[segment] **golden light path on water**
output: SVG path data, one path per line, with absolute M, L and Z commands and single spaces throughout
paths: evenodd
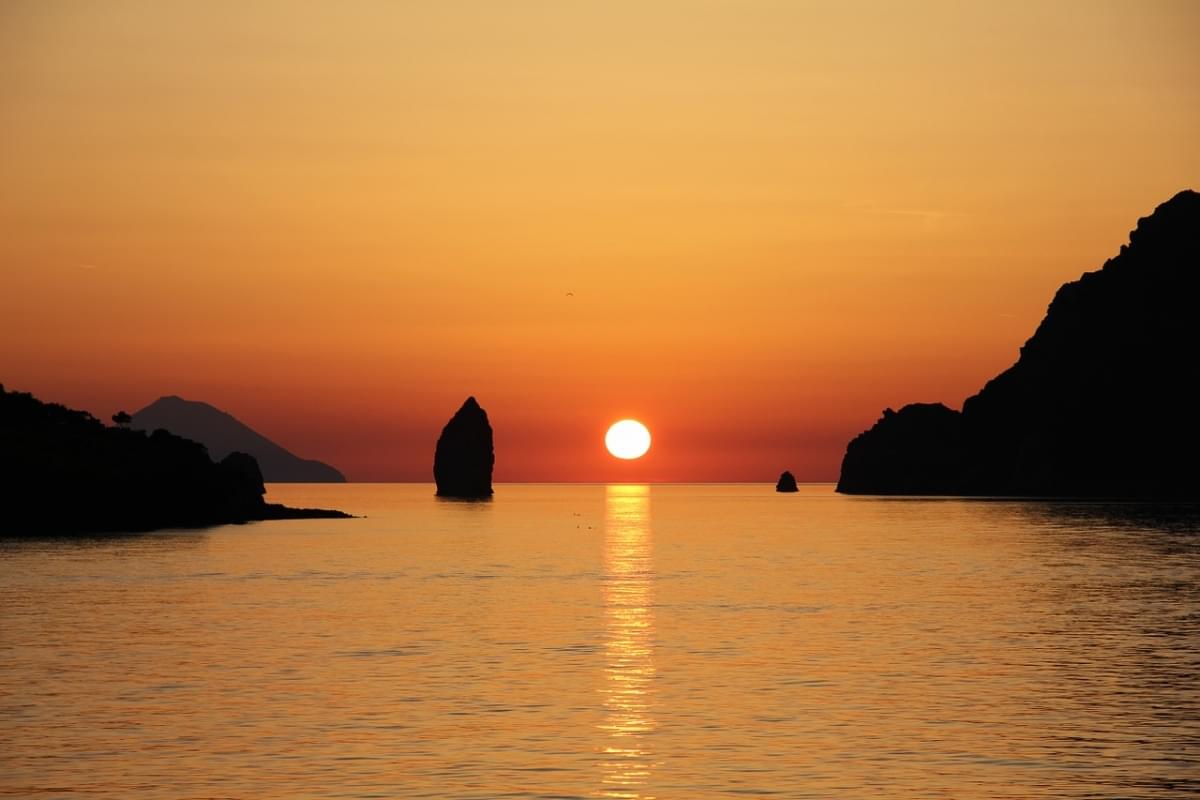
M 655 625 L 653 605 L 653 558 L 649 511 L 649 487 L 644 485 L 609 485 L 606 490 L 603 593 L 606 628 L 605 678 L 601 690 L 606 715 L 599 726 L 606 738 L 601 761 L 603 773 L 600 797 L 641 800 L 653 797 L 643 793 L 654 766 L 654 754 L 648 738 L 655 728 L 653 713 L 654 647 Z

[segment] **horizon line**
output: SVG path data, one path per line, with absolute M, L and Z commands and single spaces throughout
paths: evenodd
M 493 485 L 761 485 L 774 484 L 774 481 L 744 481 L 730 480 L 708 481 L 567 481 L 493 481 Z M 436 487 L 435 481 L 381 480 L 348 480 L 341 482 L 322 481 L 318 482 L 276 481 L 263 481 L 268 486 L 276 485 L 337 486 L 348 484 L 428 485 Z M 797 485 L 836 485 L 836 479 L 826 481 L 797 481 Z

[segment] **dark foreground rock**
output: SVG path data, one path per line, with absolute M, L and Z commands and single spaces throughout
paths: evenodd
M 276 520 L 299 519 L 332 518 L 353 518 L 353 516 L 337 510 L 313 508 L 296 508 L 285 506 L 281 504 L 264 503 L 260 515 L 256 520 Z
M 141 431 L 107 427 L 88 413 L 42 402 L 27 393 L 8 392 L 0 388 L 0 533 L 11 535 L 130 532 L 176 527 L 197 527 L 271 519 L 350 516 L 341 512 L 318 509 L 293 509 L 265 502 L 262 475 L 254 458 L 243 453 L 232 453 L 215 463 L 202 445 L 159 429 L 148 435 Z
M 889 408 L 870 430 L 858 436 L 848 444 L 843 461 L 838 491 L 853 493 L 892 494 L 936 494 L 953 493 L 961 488 L 957 483 L 963 463 L 962 436 L 962 414 L 941 404 L 911 404 L 896 412 Z
M 493 494 L 491 479 L 494 463 L 493 433 L 486 413 L 472 396 L 468 398 L 443 429 L 437 442 L 434 460 L 434 475 L 437 486 L 437 496 L 470 499 L 490 498 Z
M 300 458 L 247 426 L 231 415 L 204 402 L 186 400 L 176 396 L 167 396 L 159 399 L 131 415 L 128 425 L 133 428 L 148 431 L 162 429 L 204 445 L 213 459 L 219 461 L 231 452 L 247 453 L 256 459 L 266 482 L 345 482 L 345 476 L 332 466 L 319 461 Z
M 781 475 L 776 485 L 776 491 L 783 493 L 791 493 L 798 492 L 798 487 L 794 475 L 789 471 L 784 471 Z
M 1060 288 L 1035 334 L 1022 346 L 1018 361 L 966 401 L 961 413 L 939 405 L 909 405 L 896 412 L 887 411 L 874 427 L 854 439 L 847 448 L 838 485 L 839 492 L 1200 500 L 1200 412 L 1194 387 L 1200 383 L 1200 311 L 1200 194 L 1185 190 L 1139 221 L 1126 246 L 1100 269 Z

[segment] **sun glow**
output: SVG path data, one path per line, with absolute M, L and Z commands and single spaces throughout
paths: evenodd
M 630 419 L 624 419 L 613 424 L 608 430 L 605 437 L 605 443 L 609 452 L 618 458 L 629 460 L 639 458 L 647 452 L 650 446 L 651 438 L 648 429 L 640 422 Z

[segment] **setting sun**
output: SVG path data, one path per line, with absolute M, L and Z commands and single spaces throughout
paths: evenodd
M 640 458 L 648 451 L 651 441 L 650 433 L 643 423 L 630 419 L 625 419 L 614 423 L 608 430 L 605 437 L 605 443 L 609 452 L 618 458 L 629 460 Z

